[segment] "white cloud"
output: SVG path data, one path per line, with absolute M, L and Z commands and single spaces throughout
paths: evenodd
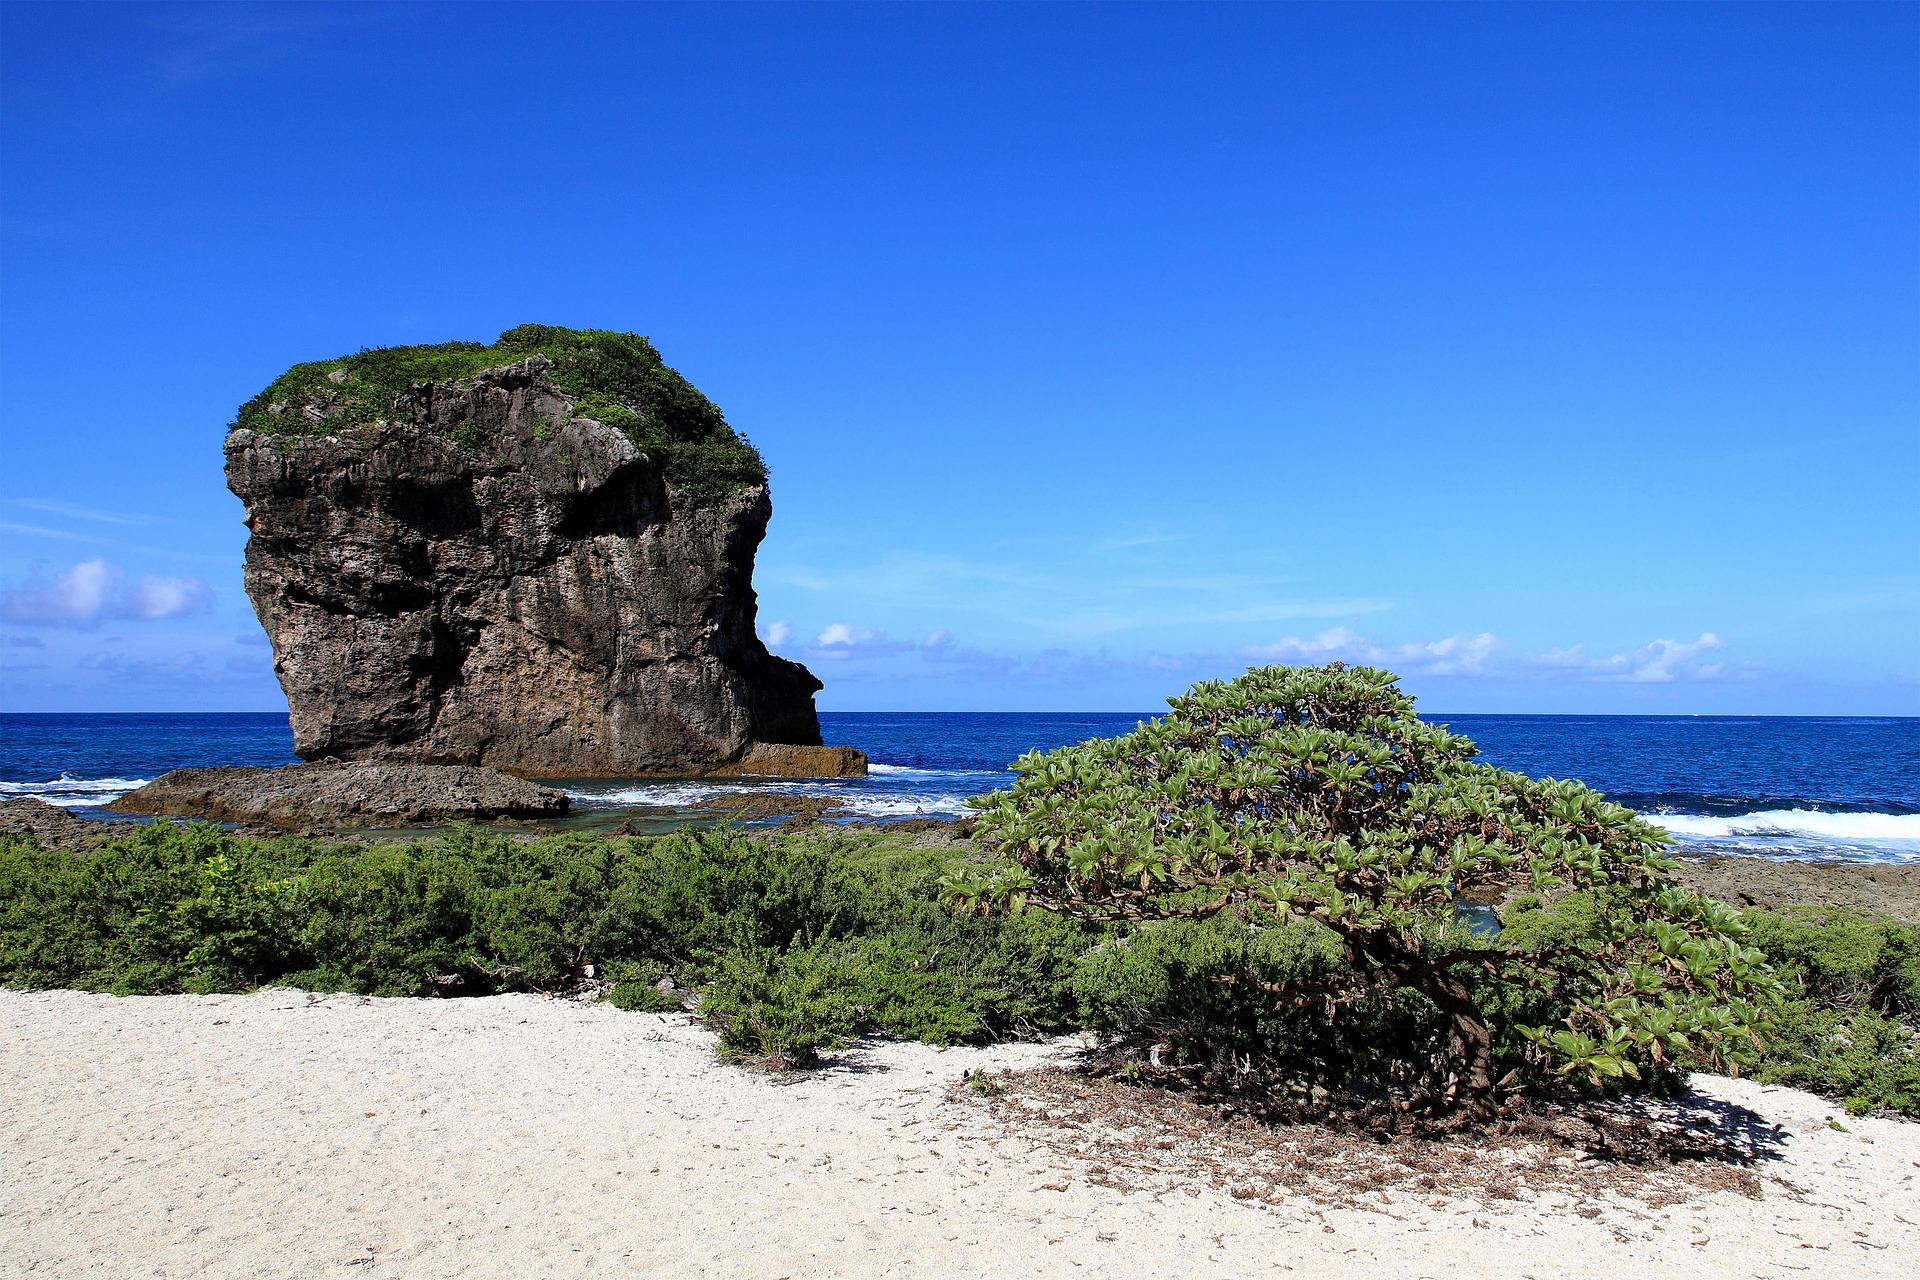
M 979 675 L 1008 673 L 1029 666 L 1024 660 L 963 645 L 948 631 L 938 628 L 919 640 L 897 639 L 884 632 L 862 628 L 845 623 L 833 623 L 824 628 L 801 654 L 807 661 L 852 663 L 848 670 L 902 670 L 895 663 L 903 660 L 919 670 L 968 671 Z
M 1685 679 L 1715 679 L 1725 674 L 1725 662 L 1699 662 L 1703 655 L 1724 649 L 1728 646 L 1712 632 L 1704 632 L 1696 641 L 1682 642 L 1666 639 L 1657 639 L 1632 651 L 1603 658 L 1588 658 L 1580 645 L 1527 656 L 1527 661 L 1535 665 L 1578 671 L 1594 679 L 1641 683 L 1662 683 Z
M 1240 649 L 1237 656 L 1253 661 L 1270 662 L 1322 663 L 1334 660 L 1387 667 L 1401 674 L 1447 676 L 1483 674 L 1488 659 L 1503 645 L 1493 633 L 1458 633 L 1433 641 L 1390 645 L 1345 626 L 1326 629 L 1308 638 L 1288 636 L 1274 643 Z
M 143 619 L 157 619 L 182 616 L 203 611 L 211 605 L 212 591 L 201 579 L 155 575 L 144 575 L 135 581 L 125 595 L 125 606 L 130 616 Z
M 93 626 L 105 619 L 159 620 L 209 611 L 213 601 L 213 590 L 201 579 L 145 574 L 129 582 L 123 570 L 98 557 L 74 564 L 47 585 L 33 580 L 16 588 L 0 589 L 0 618 L 15 623 Z
M 764 643 L 771 648 L 777 648 L 785 643 L 791 638 L 792 630 L 790 623 L 785 620 L 778 620 L 769 625 L 763 635 Z
M 867 658 L 908 652 L 921 647 L 910 641 L 897 641 L 882 632 L 855 627 L 845 623 L 832 623 L 820 632 L 805 653 L 812 659 L 836 661 L 858 657 Z

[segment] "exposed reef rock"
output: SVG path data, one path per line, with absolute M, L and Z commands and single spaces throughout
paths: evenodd
M 105 807 L 117 812 L 269 824 L 279 828 L 420 826 L 455 821 L 528 820 L 558 817 L 571 807 L 566 794 L 490 768 L 332 761 L 273 768 L 233 766 L 174 770 Z
M 823 750 L 812 695 L 821 685 L 804 667 L 770 654 L 756 635 L 752 565 L 772 511 L 757 454 L 637 336 L 525 327 L 487 349 L 472 343 L 374 352 L 294 370 L 244 408 L 226 442 L 226 478 L 249 513 L 245 586 L 268 633 L 301 757 L 487 765 L 528 777 L 695 775 L 717 772 L 858 776 L 866 759 L 850 749 Z M 531 348 L 525 358 L 434 381 L 408 381 L 407 370 L 456 367 Z
M 754 777 L 860 777 L 868 774 L 868 763 L 864 753 L 847 746 L 809 746 L 756 743 L 737 761 L 709 770 L 710 775 Z
M 1771 909 L 1848 907 L 1886 915 L 1907 923 L 1920 925 L 1920 865 L 1791 861 L 1752 857 L 1724 856 L 1683 863 L 1677 877 L 1681 884 L 1738 906 Z
M 43 848 L 86 852 L 105 840 L 128 832 L 128 823 L 78 817 L 65 808 L 30 797 L 20 797 L 0 803 L 0 835 L 14 835 L 30 839 Z

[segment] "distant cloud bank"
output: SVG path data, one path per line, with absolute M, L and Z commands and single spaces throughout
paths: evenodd
M 1398 673 L 1449 676 L 1482 674 L 1489 658 L 1504 645 L 1494 634 L 1461 632 L 1433 641 L 1389 645 L 1344 626 L 1327 629 L 1306 640 L 1292 635 L 1272 644 L 1245 647 L 1235 655 L 1257 663 L 1319 664 L 1335 660 L 1391 668 Z
M 1527 661 L 1536 666 L 1573 671 L 1593 678 L 1639 683 L 1661 683 L 1684 679 L 1714 679 L 1726 674 L 1726 663 L 1697 661 L 1704 655 L 1724 649 L 1728 646 L 1713 633 L 1707 632 L 1691 643 L 1659 638 L 1635 650 L 1605 658 L 1589 659 L 1580 645 L 1527 656 Z

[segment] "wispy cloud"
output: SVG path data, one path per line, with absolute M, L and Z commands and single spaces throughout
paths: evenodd
M 1702 662 L 1704 656 L 1727 648 L 1726 643 L 1709 631 L 1689 643 L 1660 638 L 1629 652 L 1590 659 L 1580 645 L 1527 655 L 1526 661 L 1534 666 L 1572 671 L 1590 678 L 1635 683 L 1664 683 L 1679 680 L 1712 680 L 1726 674 L 1724 661 Z
M 1123 535 L 1098 541 L 1094 545 L 1095 550 L 1108 553 L 1150 547 L 1156 547 L 1189 541 L 1198 536 L 1190 532 L 1177 532 L 1167 533 L 1155 532 L 1132 535 Z
M 0 519 L 0 533 L 9 533 L 73 543 L 149 556 L 158 556 L 172 560 L 229 565 L 236 561 L 236 555 L 193 552 L 156 544 L 150 540 L 128 541 L 95 534 Z
M 0 520 L 0 532 L 6 532 L 73 542 L 92 543 L 103 543 L 109 541 L 98 537 L 37 525 Z
M 147 575 L 129 579 L 123 570 L 98 557 L 75 564 L 46 584 L 33 579 L 18 587 L 0 589 L 0 618 L 13 623 L 91 627 L 106 619 L 157 620 L 206 612 L 212 608 L 213 590 L 199 578 Z
M 1035 659 L 1025 659 L 965 645 L 944 629 L 931 632 L 917 639 L 894 637 L 882 631 L 834 622 L 823 629 L 798 655 L 810 662 L 843 664 L 869 670 L 908 663 L 907 669 L 1002 677 L 1022 670 L 1041 660 L 1050 666 L 1062 651 L 1047 651 Z
M 776 565 L 769 570 L 769 580 L 819 596 L 832 607 L 893 614 L 908 609 L 956 611 L 993 618 L 1004 628 L 1084 642 L 1130 631 L 1297 620 L 1350 619 L 1391 608 L 1393 601 L 1377 597 L 1306 595 L 1297 580 L 1269 573 L 1195 572 L 1191 567 L 1160 565 L 1118 573 L 1074 559 L 1051 564 L 1043 557 L 1030 556 L 1015 562 L 898 552 L 861 564 L 826 569 L 802 564 Z M 1138 540 L 1144 546 L 1182 538 Z
M 1288 636 L 1269 644 L 1245 647 L 1237 651 L 1237 656 L 1261 663 L 1319 663 L 1338 661 L 1388 667 L 1401 674 L 1420 674 L 1434 676 L 1475 676 L 1483 674 L 1489 660 L 1503 645 L 1493 633 L 1460 632 L 1437 640 L 1390 644 L 1344 626 L 1326 629 L 1310 637 Z
M 13 499 L 12 505 L 48 514 L 102 523 L 125 526 L 136 526 L 151 523 L 151 516 L 107 512 L 88 507 L 51 500 L 33 499 Z
M 1037 683 L 1109 682 L 1128 673 L 1182 682 L 1233 675 L 1246 666 L 1277 664 L 1315 665 L 1336 661 L 1387 668 L 1404 677 L 1474 679 L 1564 680 L 1651 683 L 1716 679 L 1730 675 L 1728 664 L 1714 657 L 1727 644 L 1711 632 L 1689 642 L 1658 639 L 1629 652 L 1595 658 L 1579 646 L 1542 653 L 1515 654 L 1510 643 L 1491 631 L 1462 631 L 1432 639 L 1391 640 L 1344 625 L 1226 651 L 1208 649 L 1113 652 L 1104 647 L 1033 647 L 1003 653 L 962 643 L 944 628 L 916 637 L 842 621 L 825 625 L 809 640 L 799 641 L 788 626 L 781 633 L 789 655 L 813 665 L 826 679 L 872 683 L 959 676 L 990 682 Z

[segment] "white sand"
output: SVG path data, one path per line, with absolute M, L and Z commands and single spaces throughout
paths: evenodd
M 1898 1276 L 1920 1272 L 1920 1125 L 1843 1118 L 1848 1134 L 1825 1127 L 1836 1107 L 1804 1093 L 1701 1077 L 1702 1090 L 1751 1107 L 1788 1131 L 1784 1157 L 1772 1165 L 1763 1200 L 1723 1192 L 1658 1211 L 1621 1203 L 1588 1220 L 1542 1201 L 1424 1207 L 1405 1198 L 1377 1212 L 1241 1202 L 1213 1189 L 1152 1197 L 1091 1186 L 1067 1163 L 1021 1141 L 994 1141 L 976 1106 L 947 1099 L 943 1086 L 969 1068 L 1033 1064 L 1058 1051 L 1030 1045 L 965 1051 L 892 1043 L 853 1050 L 839 1067 L 782 1083 L 718 1064 L 707 1034 L 679 1019 L 524 997 L 440 1001 L 376 1000 L 269 991 L 247 996 L 116 999 L 71 993 L 0 993 L 0 1270 L 41 1275 L 190 1276 L 844 1276 L 1352 1276 L 1385 1277 Z

